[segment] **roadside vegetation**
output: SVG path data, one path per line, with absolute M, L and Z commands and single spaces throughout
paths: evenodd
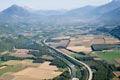
M 71 76 L 68 71 L 64 71 L 60 76 L 54 78 L 53 80 L 71 80 Z
M 114 77 L 114 75 L 112 71 L 110 66 L 112 66 L 106 63 L 107 62 L 101 61 L 93 60 L 93 58 L 89 56 L 87 57 L 76 57 L 76 59 L 77 59 L 84 62 L 90 66 L 93 71 L 93 80 L 109 80 Z M 99 77 L 99 78 L 98 79 L 98 77 Z

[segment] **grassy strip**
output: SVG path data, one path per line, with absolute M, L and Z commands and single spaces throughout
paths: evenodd
M 4 73 L 9 72 L 16 72 L 21 70 L 25 68 L 26 67 L 16 66 L 8 66 L 2 69 L 0 69 L 0 75 L 1 77 Z
M 67 70 L 67 68 L 58 68 L 58 72 L 59 71 L 63 72 Z
M 69 55 L 72 57 L 77 57 L 84 56 L 78 53 L 74 53 Z
M 0 64 L 4 63 L 2 62 L 5 62 L 0 60 Z
M 100 58 L 105 59 L 111 59 L 120 58 L 120 51 L 119 53 L 117 52 L 108 52 L 102 53 L 103 52 L 97 54 Z

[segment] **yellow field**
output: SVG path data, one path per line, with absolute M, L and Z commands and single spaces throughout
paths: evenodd
M 58 71 L 55 71 L 59 69 L 55 66 L 48 65 L 50 64 L 50 62 L 46 62 L 42 64 L 40 64 L 40 66 L 36 68 L 32 68 L 30 67 L 16 73 L 14 73 L 15 77 L 13 80 L 24 80 L 29 78 L 29 80 L 38 80 L 51 79 L 55 77 L 60 75 L 62 72 L 56 72 Z
M 80 46 L 70 46 L 72 47 L 67 47 L 67 49 L 69 49 L 73 51 L 80 52 L 91 52 L 92 51 L 90 47 Z
M 105 43 L 110 44 L 120 43 L 120 40 L 113 38 L 105 38 Z
M 7 66 L 1 66 L 0 69 L 2 69 L 6 67 Z
M 10 55 L 12 56 L 25 58 L 28 57 L 33 57 L 33 55 L 26 54 L 30 51 L 27 49 L 14 49 L 15 52 Z
M 31 60 L 16 61 L 10 60 L 12 61 L 8 61 L 3 64 L 15 65 L 19 65 L 22 64 L 23 65 L 27 65 L 27 67 L 26 68 L 21 70 L 22 71 L 14 72 L 8 72 L 3 74 L 2 77 L 3 79 L 8 80 L 38 80 L 53 79 L 55 77 L 59 76 L 62 72 L 59 72 L 57 67 L 55 66 L 50 65 L 49 66 L 50 62 L 45 62 L 40 64 L 39 62 L 37 65 L 38 66 L 31 66 L 29 65 L 33 65 L 35 64 L 31 62 Z
M 0 80 L 5 80 L 1 78 L 0 78 Z
M 105 44 L 105 42 L 104 38 L 96 38 L 92 40 L 92 44 Z
M 51 38 L 54 39 L 59 39 L 60 40 L 65 39 L 69 39 L 71 37 L 69 36 L 60 36 L 62 37 Z
M 75 54 L 65 49 L 58 49 L 64 53 L 69 54 L 67 55 Z
M 6 65 L 10 66 L 13 65 L 11 66 L 15 65 L 28 66 L 38 66 L 40 64 L 34 63 L 33 65 L 32 60 L 9 60 L 9 61 L 2 63 L 2 65 Z
M 115 77 L 111 80 L 120 80 L 119 78 Z
M 15 53 L 28 53 L 30 51 L 27 49 L 14 49 Z
M 81 52 L 90 53 L 92 51 L 90 46 L 91 46 L 92 41 L 94 38 L 94 36 L 90 35 L 80 35 L 79 37 L 75 38 L 71 38 L 71 41 L 67 48 L 67 49 L 77 52 Z
M 120 76 L 120 71 L 115 71 L 113 72 L 117 78 L 118 77 Z
M 115 60 L 119 65 L 120 63 L 120 58 L 116 59 Z
M 11 56 L 20 57 L 24 58 L 28 57 L 32 57 L 34 56 L 26 53 L 12 53 Z

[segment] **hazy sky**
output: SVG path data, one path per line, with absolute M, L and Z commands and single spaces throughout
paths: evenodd
M 110 2 L 110 0 L 0 0 L 0 10 L 2 10 L 12 5 L 12 4 L 16 4 L 21 6 L 25 6 L 35 9 L 49 10 L 53 9 L 51 10 L 60 9 L 70 9 L 77 8 L 88 5 L 98 5 L 96 6 L 100 5 Z

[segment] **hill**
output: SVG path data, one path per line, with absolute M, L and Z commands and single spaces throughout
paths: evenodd
M 103 22 L 107 24 L 120 24 L 120 7 L 118 8 L 117 8 L 111 11 L 104 14 L 100 17 L 101 22 Z

